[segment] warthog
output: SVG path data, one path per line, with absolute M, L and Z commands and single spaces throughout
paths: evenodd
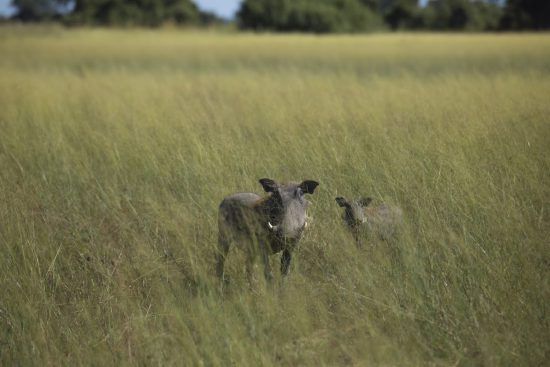
M 389 205 L 383 203 L 377 206 L 370 205 L 372 201 L 370 197 L 349 201 L 342 197 L 337 197 L 336 202 L 345 209 L 342 217 L 354 236 L 359 245 L 360 241 L 360 232 L 365 228 L 369 236 L 377 236 L 384 240 L 391 240 L 396 234 L 403 221 L 403 214 L 401 209 L 397 207 Z
M 224 276 L 224 262 L 232 242 L 237 243 L 247 251 L 247 260 L 246 267 L 249 278 L 251 277 L 253 264 L 257 254 L 261 255 L 264 267 L 264 275 L 267 281 L 271 281 L 273 277 L 269 262 L 269 255 L 282 251 L 281 262 L 281 272 L 285 277 L 289 272 L 292 252 L 296 246 L 306 225 L 306 211 L 308 202 L 303 195 L 308 194 L 313 194 L 319 182 L 306 180 L 301 183 L 280 184 L 270 179 L 264 178 L 259 180 L 263 188 L 269 195 L 263 198 L 255 193 L 237 193 L 223 199 L 219 207 L 218 224 L 219 229 L 218 250 L 216 265 L 216 273 L 222 280 Z

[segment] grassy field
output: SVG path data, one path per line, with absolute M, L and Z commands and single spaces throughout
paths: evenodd
M 117 31 L 3 27 L 0 36 L 0 365 L 116 365 L 295 366 L 299 365 L 468 366 L 542 366 L 550 360 L 550 279 L 550 34 L 461 35 L 406 34 L 357 36 L 246 35 L 163 31 Z M 225 293 L 220 292 L 213 268 L 217 229 L 217 207 L 223 196 L 238 191 L 262 192 L 257 180 L 262 177 L 284 180 L 316 179 L 321 185 L 310 199 L 312 222 L 297 251 L 289 279 L 266 288 L 260 267 L 251 288 L 245 279 L 243 254 L 232 250 L 226 266 L 232 282 Z M 397 243 L 373 242 L 359 250 L 343 226 L 335 196 L 368 196 L 403 207 L 406 224 Z

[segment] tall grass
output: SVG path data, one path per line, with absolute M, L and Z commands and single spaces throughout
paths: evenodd
M 550 37 L 546 35 L 390 35 L 326 37 L 287 35 L 224 35 L 200 33 L 1 28 L 0 37 L 0 365 L 7 365 L 352 365 L 544 365 L 550 356 L 548 319 L 550 208 Z M 232 250 L 226 266 L 232 281 L 226 293 L 220 293 L 213 269 L 217 229 L 217 205 L 224 196 L 239 190 L 260 192 L 258 177 L 286 180 L 317 179 L 321 186 L 310 199 L 313 221 L 301 243 L 288 279 L 266 289 L 259 268 L 251 289 L 245 279 L 243 254 Z M 341 195 L 351 197 L 365 195 L 403 207 L 407 224 L 396 243 L 375 242 L 359 250 L 343 226 L 334 198 Z

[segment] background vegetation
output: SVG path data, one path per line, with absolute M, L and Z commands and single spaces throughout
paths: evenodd
M 221 35 L 197 33 L 16 28 L 0 28 L 0 302 L 0 365 L 7 365 L 303 365 L 495 365 L 534 366 L 546 364 L 549 354 L 549 284 L 550 110 L 550 38 L 546 35 L 471 35 L 283 36 Z M 266 290 L 259 268 L 256 282 L 249 286 L 245 280 L 242 253 L 231 251 L 227 266 L 232 282 L 223 295 L 213 275 L 217 206 L 223 196 L 238 191 L 260 191 L 259 176 L 283 180 L 311 178 L 322 183 L 311 199 L 313 221 L 300 246 L 288 280 Z M 358 250 L 340 220 L 340 209 L 333 200 L 335 196 L 368 195 L 403 207 L 407 224 L 396 243 L 372 243 Z
M 69 25 L 136 26 L 158 27 L 167 23 L 185 25 L 209 25 L 222 22 L 213 13 L 200 11 L 193 1 L 189 0 L 127 0 L 123 1 L 113 0 L 12 0 L 12 4 L 17 10 L 14 19 L 26 22 L 44 22 L 59 21 Z
M 420 6 L 420 0 L 243 0 L 237 16 L 237 23 L 241 28 L 259 31 L 308 32 L 324 33 L 333 32 L 344 33 L 361 32 L 385 29 L 445 30 L 486 31 L 524 29 L 550 29 L 550 2 L 546 0 L 429 0 L 425 6 Z M 201 12 L 191 0 L 12 0 L 12 4 L 18 9 L 13 19 L 32 22 L 57 20 L 66 24 L 79 25 L 146 26 L 160 26 L 167 23 L 189 25 L 210 25 L 223 22 L 213 14 Z

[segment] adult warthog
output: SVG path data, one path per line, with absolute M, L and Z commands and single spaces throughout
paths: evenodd
M 336 202 L 345 209 L 342 218 L 352 233 L 359 246 L 360 244 L 360 234 L 362 230 L 366 230 L 369 236 L 377 236 L 384 240 L 389 240 L 394 239 L 403 221 L 403 211 L 398 207 L 384 203 L 377 205 L 370 205 L 373 199 L 369 197 L 349 201 L 342 197 L 337 197 Z
M 264 274 L 267 281 L 271 281 L 273 277 L 269 262 L 269 255 L 282 251 L 281 262 L 281 272 L 284 276 L 288 275 L 293 250 L 296 246 L 307 224 L 306 211 L 308 204 L 304 194 L 313 194 L 318 185 L 316 181 L 308 180 L 298 183 L 280 184 L 270 179 L 265 178 L 258 180 L 263 188 L 269 195 L 263 198 L 255 193 L 237 193 L 223 199 L 219 207 L 218 225 L 219 229 L 218 248 L 216 263 L 216 273 L 222 280 L 224 276 L 224 263 L 231 244 L 235 243 L 246 250 L 247 256 L 246 269 L 250 280 L 255 259 L 259 253 L 264 264 Z

